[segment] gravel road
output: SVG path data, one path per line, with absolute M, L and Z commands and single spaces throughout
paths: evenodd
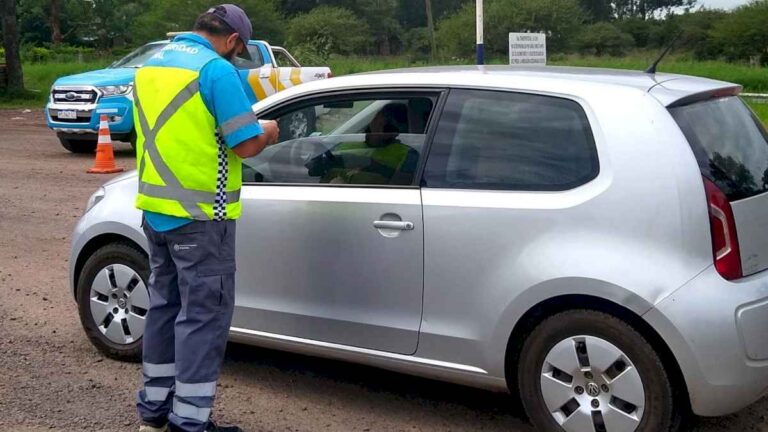
M 140 384 L 140 366 L 105 359 L 90 345 L 80 327 L 75 305 L 66 284 L 69 236 L 90 194 L 110 177 L 84 174 L 93 157 L 66 153 L 52 132 L 45 128 L 41 111 L 0 110 L 0 429 L 12 431 L 138 431 L 133 395 Z M 216 417 L 224 422 L 237 423 L 249 431 L 488 431 L 525 432 L 532 430 L 510 396 L 405 376 L 371 368 L 238 345 L 230 343 L 218 394 Z M 694 419 L 688 431 L 768 431 L 768 398 L 735 415 L 718 419 Z M 131 168 L 134 162 L 128 146 L 119 142 L 115 147 L 119 166 Z

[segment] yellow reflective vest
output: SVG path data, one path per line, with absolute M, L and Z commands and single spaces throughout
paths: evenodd
M 136 208 L 167 215 L 205 221 L 214 220 L 237 219 L 241 213 L 240 192 L 242 184 L 241 159 L 224 144 L 217 131 L 215 119 L 204 103 L 199 90 L 200 69 L 215 57 L 215 53 L 200 50 L 196 52 L 186 51 L 180 67 L 156 66 L 144 66 L 137 72 L 134 85 L 134 117 L 137 135 L 137 166 L 139 178 L 139 193 L 136 200 Z M 181 55 L 171 50 L 167 55 Z

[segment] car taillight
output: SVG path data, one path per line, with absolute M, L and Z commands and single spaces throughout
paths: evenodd
M 327 77 L 329 79 L 334 77 L 333 73 L 332 72 L 328 72 Z
M 716 269 L 722 277 L 728 280 L 734 280 L 743 277 L 739 245 L 734 215 L 729 201 L 725 194 L 710 180 L 704 177 L 705 189 L 708 203 L 714 259 Z

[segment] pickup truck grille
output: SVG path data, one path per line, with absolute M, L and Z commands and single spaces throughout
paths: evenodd
M 52 101 L 57 104 L 65 104 L 82 105 L 93 104 L 97 102 L 99 95 L 95 89 L 78 89 L 76 90 L 64 88 L 54 88 L 52 92 Z

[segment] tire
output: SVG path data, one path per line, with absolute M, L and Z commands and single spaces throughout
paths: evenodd
M 79 154 L 84 154 L 91 153 L 95 152 L 97 145 L 97 141 L 95 140 L 79 139 L 67 138 L 59 136 L 59 140 L 62 146 L 67 150 L 72 153 Z
M 135 246 L 125 242 L 107 244 L 88 257 L 77 283 L 77 300 L 80 319 L 85 332 L 92 344 L 105 355 L 111 358 L 123 361 L 137 361 L 141 358 L 142 340 L 145 319 L 149 308 L 149 297 L 147 286 L 150 271 L 147 256 Z
M 130 133 L 128 137 L 128 140 L 131 146 L 133 153 L 136 154 L 137 144 L 137 135 L 135 129 L 130 132 Z
M 307 137 L 313 133 L 316 126 L 316 117 L 314 107 L 294 112 L 287 116 L 279 118 L 279 126 L 280 130 L 279 141 L 281 142 L 303 138 Z
M 669 432 L 678 430 L 682 418 L 677 406 L 669 377 L 657 353 L 644 337 L 625 322 L 605 313 L 587 310 L 572 310 L 557 314 L 545 320 L 532 331 L 523 346 L 518 367 L 518 383 L 523 404 L 531 421 L 539 431 L 604 431 Z M 568 376 L 573 377 L 568 385 Z

